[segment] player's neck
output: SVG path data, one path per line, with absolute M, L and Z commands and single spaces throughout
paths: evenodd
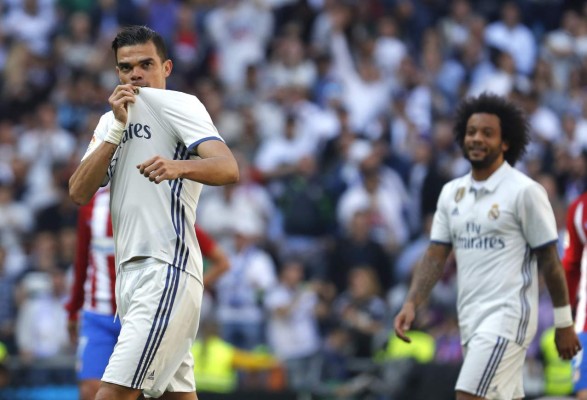
M 496 162 L 491 165 L 487 167 L 482 168 L 478 168 L 472 167 L 472 178 L 476 181 L 483 181 L 488 180 L 490 176 L 502 166 L 505 161 L 502 159 L 498 160 Z

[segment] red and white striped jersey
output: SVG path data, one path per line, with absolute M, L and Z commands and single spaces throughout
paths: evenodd
M 575 327 L 578 332 L 587 331 L 587 254 L 584 250 L 587 243 L 587 193 L 584 193 L 576 199 L 570 205 L 567 213 L 564 256 L 562 262 L 565 270 L 571 305 L 575 311 Z
M 77 248 L 74 269 L 74 278 L 70 300 L 66 307 L 69 313 L 70 320 L 75 320 L 80 309 L 104 315 L 114 315 L 116 309 L 114 292 L 115 284 L 115 275 L 114 244 L 111 219 L 109 209 L 110 193 L 108 188 L 101 188 L 89 203 L 79 208 L 77 227 Z

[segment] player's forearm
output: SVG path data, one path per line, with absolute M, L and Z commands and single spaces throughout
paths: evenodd
M 230 264 L 228 259 L 221 250 L 217 248 L 213 253 L 212 261 L 212 265 L 206 272 L 203 277 L 204 287 L 212 286 L 225 272 L 229 270 Z
M 108 142 L 104 142 L 97 147 L 95 151 L 86 158 L 78 167 L 69 180 L 69 193 L 70 197 L 76 204 L 80 205 L 87 204 L 102 184 L 106 175 L 112 158 L 118 146 Z
M 442 245 L 432 244 L 428 249 L 423 259 L 415 268 L 410 288 L 405 302 L 412 302 L 416 308 L 427 300 L 433 288 L 442 276 L 445 264 L 450 248 Z
M 551 245 L 546 248 L 538 250 L 536 252 L 538 267 L 542 273 L 554 307 L 561 307 L 569 304 L 569 298 L 565 275 L 555 245 Z
M 182 164 L 180 177 L 199 182 L 208 185 L 216 186 L 236 183 L 239 179 L 239 173 L 238 166 L 234 158 L 226 156 L 219 156 L 202 159 L 180 161 Z

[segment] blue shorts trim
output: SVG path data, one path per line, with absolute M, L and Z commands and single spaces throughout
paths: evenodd
M 585 352 L 587 344 L 587 332 L 582 332 L 578 334 L 583 349 L 573 360 L 573 385 L 575 391 L 586 390 L 587 388 L 587 361 Z
M 118 338 L 121 328 L 120 321 L 117 317 L 116 322 L 113 315 L 105 315 L 84 311 L 81 317 L 81 321 L 80 332 L 78 342 L 76 371 L 79 380 L 97 379 L 101 379 Z

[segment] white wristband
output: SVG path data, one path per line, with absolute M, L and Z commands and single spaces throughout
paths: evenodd
M 562 307 L 554 307 L 554 324 L 555 328 L 565 328 L 573 325 L 572 313 L 570 304 Z
M 104 141 L 115 144 L 115 145 L 119 145 L 122 139 L 122 136 L 125 128 L 125 124 L 115 119 L 112 125 L 107 133 L 105 138 Z

